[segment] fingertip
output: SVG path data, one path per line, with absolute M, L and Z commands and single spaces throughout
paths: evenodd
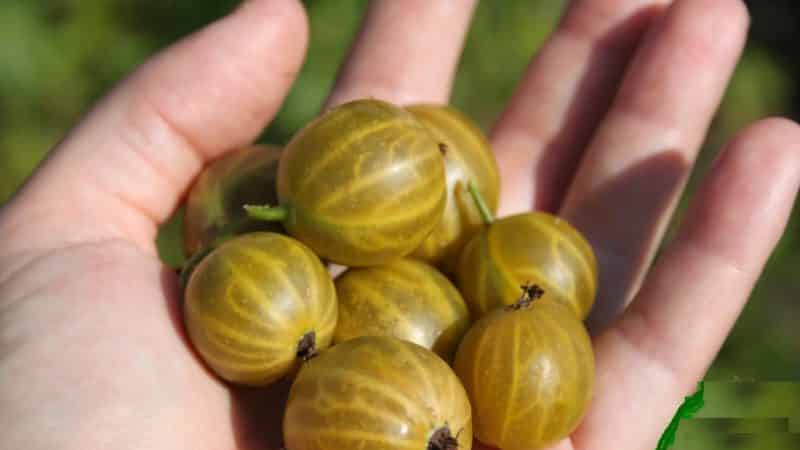
M 724 4 L 724 10 L 729 21 L 737 25 L 742 29 L 749 29 L 752 19 L 749 9 L 744 0 L 717 0 Z
M 253 20 L 274 25 L 269 27 L 261 27 L 266 31 L 271 31 L 285 35 L 287 39 L 281 39 L 293 48 L 289 50 L 305 53 L 308 43 L 309 30 L 310 26 L 306 8 L 300 0 L 245 0 L 234 12 L 231 17 L 237 20 Z
M 360 98 L 372 97 L 398 104 L 423 103 L 447 103 L 466 34 L 477 2 L 473 0 L 450 2 L 419 0 L 390 1 L 370 2 L 357 38 L 354 42 L 346 61 L 339 71 L 335 85 L 326 102 L 326 108 Z
M 247 0 L 229 15 L 166 49 L 154 58 L 144 64 L 126 88 L 139 98 L 145 112 L 140 114 L 155 109 L 170 122 L 171 127 L 180 132 L 203 159 L 213 159 L 229 149 L 249 143 L 276 114 L 302 65 L 308 43 L 308 19 L 302 3 L 297 0 Z
M 755 122 L 749 125 L 735 135 L 732 142 L 737 145 L 750 145 L 767 142 L 773 145 L 788 139 L 800 142 L 800 126 L 795 122 L 788 118 L 775 116 L 762 119 Z
M 715 168 L 727 161 L 734 160 L 741 161 L 746 164 L 766 164 L 770 165 L 769 171 L 773 173 L 790 170 L 796 179 L 800 178 L 800 125 L 790 119 L 783 117 L 769 117 L 754 122 L 736 134 L 729 142 L 725 151 L 721 153 L 714 165 Z
M 749 29 L 751 18 L 749 9 L 743 0 L 683 0 L 675 3 L 674 8 L 676 8 L 676 17 L 682 16 L 686 17 L 693 16 L 702 18 L 706 17 L 714 21 L 713 27 L 723 27 L 725 31 L 732 32 Z M 719 36 L 728 36 L 728 34 L 722 34 Z

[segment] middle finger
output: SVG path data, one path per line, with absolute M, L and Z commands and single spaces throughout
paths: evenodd
M 634 294 L 655 252 L 722 95 L 744 45 L 749 18 L 746 8 L 740 0 L 677 0 L 649 33 L 633 61 L 611 108 L 589 146 L 568 192 L 560 213 L 587 234 L 597 253 L 602 288 L 589 321 L 590 327 L 597 331 L 623 310 Z
M 616 92 L 626 67 L 646 29 L 671 0 L 572 0 L 557 28 L 531 62 L 513 97 L 492 131 L 491 138 L 503 179 L 500 212 L 504 215 L 533 209 L 549 211 L 557 210 L 583 151 Z

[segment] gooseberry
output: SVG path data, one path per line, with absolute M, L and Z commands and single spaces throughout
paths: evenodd
M 384 265 L 365 268 L 351 268 L 334 281 L 340 308 L 334 339 L 334 344 L 360 336 L 369 335 L 388 335 L 407 340 L 433 350 L 447 361 L 451 360 L 460 341 L 470 324 L 469 313 L 463 298 L 453 284 L 435 268 L 421 261 L 403 258 Z
M 231 382 L 250 385 L 267 385 L 289 374 L 305 359 L 330 345 L 335 327 L 338 308 L 333 282 L 318 257 L 300 242 L 281 234 L 266 232 L 254 232 L 235 237 L 222 244 L 201 260 L 191 274 L 185 292 L 184 316 L 189 337 L 194 347 L 208 366 L 222 378 Z
M 546 447 L 568 436 L 577 426 L 585 413 L 593 393 L 594 379 L 594 357 L 589 336 L 582 322 L 562 303 L 544 299 L 535 300 L 542 294 L 538 286 L 526 286 L 524 295 L 516 304 L 496 309 L 478 321 L 468 332 L 459 347 L 453 367 L 464 384 L 473 408 L 474 432 L 478 441 L 505 450 L 533 450 Z
M 268 208 L 250 204 L 247 208 L 251 216 L 266 220 L 280 220 L 290 234 L 303 242 L 323 259 L 347 266 L 365 266 L 382 264 L 411 253 L 430 233 L 442 217 L 446 196 L 444 164 L 438 143 L 426 128 L 406 110 L 380 100 L 358 100 L 335 107 L 308 124 L 294 136 L 284 149 L 279 163 L 278 184 L 279 206 Z
M 463 387 L 451 368 L 434 353 L 416 344 L 387 336 L 362 336 L 331 347 L 303 365 L 291 387 L 283 424 L 286 450 L 324 450 L 347 449 L 403 450 L 471 450 L 472 438 L 471 407 Z
M 454 272 L 463 246 L 483 225 L 482 218 L 467 189 L 468 182 L 472 182 L 481 194 L 489 210 L 495 214 L 498 205 L 500 188 L 499 174 L 495 159 L 488 141 L 481 129 L 468 117 L 454 108 L 442 105 L 418 104 L 406 108 L 424 125 L 428 128 L 441 145 L 445 165 L 447 189 L 447 200 L 443 216 L 439 223 L 421 245 L 413 252 L 412 256 L 432 263 L 445 272 Z
M 203 170 L 194 183 L 186 199 L 183 223 L 183 244 L 185 256 L 190 257 L 210 246 L 230 237 L 252 231 L 283 231 L 279 223 L 259 221 L 249 218 L 243 206 L 247 204 L 273 203 L 277 201 L 276 180 L 280 148 L 268 145 L 251 145 L 230 152 L 216 160 Z
M 462 251 L 457 272 L 457 284 L 473 314 L 477 318 L 498 307 L 514 303 L 519 296 L 519 286 L 528 283 L 539 285 L 545 292 L 545 298 L 554 298 L 569 306 L 579 319 L 585 319 L 593 306 L 597 289 L 597 263 L 592 247 L 579 231 L 562 218 L 543 212 L 528 212 L 505 217 L 496 220 L 489 218 L 489 223 L 469 241 Z

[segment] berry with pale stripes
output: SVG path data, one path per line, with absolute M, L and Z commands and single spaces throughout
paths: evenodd
M 496 309 L 478 321 L 466 335 L 459 347 L 453 367 L 463 383 L 472 404 L 475 437 L 484 444 L 505 450 L 534 450 L 546 448 L 572 433 L 584 415 L 593 394 L 595 370 L 593 352 L 589 336 L 582 322 L 564 304 L 535 298 L 542 294 L 538 286 L 525 286 L 525 293 L 515 305 Z
M 243 208 L 244 204 L 272 204 L 277 202 L 276 180 L 280 149 L 270 145 L 253 145 L 231 151 L 213 162 L 203 170 L 193 185 L 187 197 L 183 220 L 183 244 L 185 256 L 189 257 L 209 246 L 213 245 L 226 238 L 252 231 L 282 231 L 280 224 L 250 219 Z
M 452 360 L 457 346 L 470 324 L 469 313 L 463 298 L 453 284 L 434 267 L 421 261 L 403 258 L 382 266 L 350 269 L 335 280 L 339 309 L 338 323 L 334 336 L 334 344 L 365 335 L 387 335 L 410 341 L 432 350 L 448 361 Z
M 333 108 L 301 129 L 286 146 L 280 160 L 277 184 L 280 206 L 270 208 L 248 205 L 250 215 L 267 220 L 281 220 L 289 233 L 306 244 L 325 260 L 349 266 L 366 266 L 382 264 L 411 253 L 430 233 L 442 217 L 446 199 L 445 169 L 438 143 L 425 127 L 407 110 L 379 100 L 358 100 Z
M 471 407 L 464 388 L 451 368 L 436 354 L 416 344 L 387 336 L 363 336 L 336 345 L 322 352 L 301 368 L 291 388 L 283 423 L 284 444 L 287 450 L 332 450 L 355 449 L 389 450 L 472 450 L 472 430 Z
M 490 212 L 495 213 L 499 202 L 500 186 L 499 172 L 491 147 L 484 133 L 472 119 L 454 108 L 445 105 L 417 104 L 406 108 L 424 125 L 428 128 L 436 139 L 443 144 L 441 148 L 445 164 L 447 188 L 447 201 L 442 219 L 433 231 L 413 253 L 414 257 L 430 262 L 448 274 L 455 272 L 460 251 L 469 239 L 480 229 L 484 222 L 467 189 L 467 184 L 471 181 L 481 194 Z
M 317 256 L 299 241 L 278 233 L 256 232 L 235 237 L 218 247 L 201 261 L 191 274 L 185 293 L 184 315 L 189 337 L 196 350 L 209 367 L 222 378 L 233 383 L 252 385 L 267 385 L 293 372 L 301 362 L 330 345 L 336 324 L 338 309 L 333 281 Z
M 567 304 L 579 319 L 584 320 L 594 304 L 597 288 L 597 263 L 592 247 L 579 231 L 562 218 L 542 212 L 532 212 L 509 216 L 495 220 L 472 238 L 462 251 L 457 272 L 458 286 L 475 317 L 479 317 L 498 307 L 514 303 L 519 296 L 519 285 L 531 283 L 541 286 L 545 292 L 543 300 L 553 299 Z

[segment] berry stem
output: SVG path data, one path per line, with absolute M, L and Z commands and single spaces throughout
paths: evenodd
M 219 245 L 212 244 L 207 246 L 196 252 L 185 262 L 179 274 L 179 281 L 181 289 L 185 291 L 192 273 L 199 263 Z
M 250 218 L 265 221 L 282 221 L 286 219 L 288 215 L 288 209 L 284 206 L 255 205 L 244 205 L 244 208 Z
M 189 257 L 183 264 L 182 268 L 178 270 L 180 285 L 183 290 L 187 285 L 192 272 L 202 259 L 222 244 L 231 239 L 241 234 L 243 229 L 254 219 L 246 217 L 227 224 L 218 230 L 218 237 L 212 242 L 201 248 Z
M 315 334 L 315 331 L 310 331 L 303 336 L 299 342 L 297 349 L 296 356 L 304 362 L 306 362 L 318 355 L 317 354 Z
M 428 442 L 427 450 L 458 450 L 459 445 L 457 438 L 453 436 L 448 426 L 446 425 L 435 430 Z
M 518 310 L 529 307 L 534 301 L 542 297 L 545 292 L 540 286 L 533 284 L 525 283 L 521 288 L 523 292 L 519 299 L 513 304 L 507 306 L 507 309 L 512 310 Z
M 486 204 L 481 194 L 478 190 L 474 183 L 470 180 L 467 184 L 467 188 L 472 198 L 476 205 L 485 224 L 487 225 L 491 224 L 495 220 L 492 213 Z

